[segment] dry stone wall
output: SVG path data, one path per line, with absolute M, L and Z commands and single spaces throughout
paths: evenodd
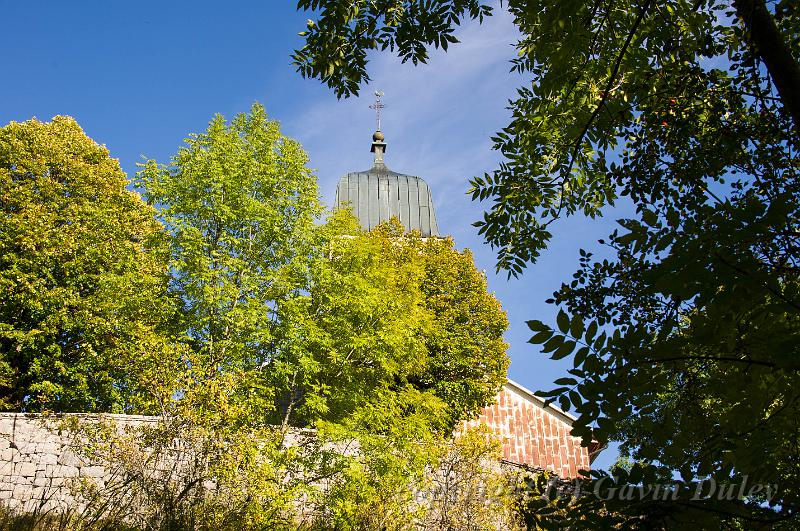
M 154 425 L 159 420 L 155 417 L 128 415 L 69 415 L 49 416 L 28 414 L 0 413 L 0 502 L 9 507 L 26 511 L 44 511 L 80 508 L 81 502 L 75 497 L 82 482 L 102 483 L 108 480 L 110 472 L 102 464 L 91 462 L 81 455 L 79 448 L 80 442 L 65 427 L 65 421 L 73 420 L 95 423 L 104 419 L 112 420 L 121 427 L 131 426 Z
M 14 510 L 40 513 L 74 512 L 81 513 L 93 502 L 92 494 L 110 486 L 114 491 L 130 471 L 129 467 L 137 461 L 115 463 L 98 457 L 95 461 L 87 457 L 87 448 L 108 448 L 104 442 L 87 440 L 95 426 L 99 434 L 110 428 L 121 434 L 128 433 L 111 444 L 121 451 L 127 441 L 135 441 L 152 428 L 159 426 L 160 418 L 153 416 L 106 414 L 66 414 L 52 415 L 0 413 L 0 503 Z M 167 478 L 180 481 L 191 481 L 193 457 L 192 442 L 187 440 L 177 440 L 165 451 L 140 471 L 155 478 Z M 313 430 L 293 429 L 284 436 L 283 444 L 290 446 L 301 446 L 313 436 Z M 345 455 L 358 451 L 354 445 L 328 448 Z M 215 487 L 212 481 L 203 481 L 203 487 L 212 491 Z M 138 446 L 139 442 L 135 442 L 138 450 L 149 451 Z
M 82 485 L 93 483 L 101 487 L 112 481 L 114 472 L 107 463 L 93 462 L 85 457 L 80 449 L 87 443 L 66 427 L 69 423 L 110 424 L 121 430 L 157 426 L 159 417 L 107 414 L 103 415 L 71 414 L 49 416 L 32 414 L 0 413 L 0 503 L 19 511 L 82 510 L 85 500 L 79 493 Z M 545 407 L 543 401 L 518 384 L 509 381 L 499 393 L 496 403 L 484 409 L 479 418 L 463 425 L 462 429 L 485 423 L 501 440 L 503 456 L 508 462 L 534 469 L 549 470 L 564 478 L 575 478 L 581 469 L 589 469 L 591 461 L 590 451 L 580 446 L 580 440 L 569 434 L 573 418 L 552 406 Z M 288 444 L 295 445 L 308 436 L 307 429 L 289 435 Z M 352 453 L 355 448 L 339 448 L 342 453 Z

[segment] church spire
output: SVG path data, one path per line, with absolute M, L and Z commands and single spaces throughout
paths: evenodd
M 388 170 L 388 169 L 384 161 L 384 155 L 386 147 L 386 143 L 384 141 L 384 134 L 379 130 L 373 134 L 373 140 L 371 150 L 375 155 L 373 167 L 375 169 L 384 170 Z
M 382 223 L 394 218 L 398 219 L 406 231 L 419 231 L 422 237 L 435 237 L 439 235 L 431 191 L 426 182 L 420 177 L 402 174 L 392 171 L 385 165 L 384 158 L 386 147 L 384 134 L 381 130 L 381 110 L 384 106 L 381 101 L 383 92 L 375 92 L 376 101 L 369 107 L 376 111 L 376 130 L 372 138 L 371 150 L 374 154 L 374 164 L 370 170 L 355 172 L 349 172 L 341 178 L 336 190 L 335 209 L 349 208 L 359 221 L 360 226 L 366 230 L 371 230 Z
M 376 111 L 376 130 L 373 136 L 373 142 L 370 150 L 375 154 L 373 169 L 382 170 L 388 170 L 384 161 L 384 155 L 386 148 L 385 138 L 381 130 L 381 110 L 386 106 L 381 102 L 381 98 L 385 95 L 382 91 L 376 91 L 374 94 L 376 98 L 375 103 L 369 106 Z

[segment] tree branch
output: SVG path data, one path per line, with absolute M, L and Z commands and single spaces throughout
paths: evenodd
M 793 56 L 784 36 L 780 32 L 772 15 L 767 8 L 764 0 L 734 0 L 734 5 L 738 16 L 742 21 L 759 55 L 763 61 L 776 87 L 784 106 L 793 119 L 795 131 L 800 133 L 800 66 Z
M 585 137 L 601 111 L 605 106 L 609 95 L 617 78 L 622 62 L 641 23 L 650 6 L 651 0 L 647 0 L 638 12 L 630 31 L 615 61 L 610 74 L 608 78 L 604 89 L 601 93 L 601 100 L 595 108 L 579 134 L 574 141 L 573 148 L 571 153 L 569 165 L 561 184 L 561 192 L 556 215 L 543 225 L 548 226 L 559 217 L 564 205 L 564 188 L 570 177 L 572 169 L 578 156 Z

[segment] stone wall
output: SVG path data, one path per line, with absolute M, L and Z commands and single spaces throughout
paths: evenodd
M 71 418 L 86 422 L 96 422 L 103 418 L 112 419 L 119 427 L 131 426 L 154 425 L 158 418 L 132 415 L 63 415 L 56 417 L 27 414 L 0 413 L 0 502 L 9 507 L 27 511 L 75 508 L 79 505 L 74 495 L 82 480 L 104 482 L 110 473 L 100 464 L 89 462 L 76 451 L 78 442 L 64 427 L 63 421 Z
M 55 416 L 28 414 L 0 413 L 0 502 L 12 508 L 28 511 L 39 510 L 81 509 L 83 505 L 75 494 L 82 483 L 91 482 L 102 485 L 110 480 L 112 473 L 106 465 L 88 460 L 77 450 L 83 445 L 70 430 L 65 429 L 66 422 L 98 423 L 102 420 L 109 421 L 119 429 L 155 426 L 159 419 L 155 417 L 128 415 L 101 415 L 71 414 Z M 504 459 L 508 462 L 554 472 L 564 479 L 579 476 L 579 469 L 589 469 L 591 460 L 589 450 L 580 446 L 580 439 L 569 435 L 573 417 L 553 406 L 544 407 L 544 402 L 522 386 L 509 381 L 499 393 L 496 403 L 484 409 L 478 419 L 465 424 L 467 427 L 485 423 L 500 437 Z M 307 430 L 298 430 L 290 439 L 308 437 Z M 354 450 L 341 449 L 346 454 Z

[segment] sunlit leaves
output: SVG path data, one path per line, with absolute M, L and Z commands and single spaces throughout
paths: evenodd
M 126 188 L 129 181 L 107 149 L 87 137 L 73 118 L 57 116 L 49 124 L 33 120 L 21 123 L 13 122 L 0 129 L 0 326 L 0 403 L 4 409 L 24 410 L 147 412 L 158 411 L 159 401 L 169 397 L 177 360 L 170 344 L 170 326 L 175 316 L 175 302 L 167 294 L 166 260 L 160 226 L 154 218 L 155 211 Z
M 298 144 L 282 135 L 277 122 L 268 119 L 262 106 L 254 105 L 250 113 L 229 121 L 215 116 L 204 133 L 192 135 L 167 166 L 148 161 L 138 176 L 149 200 L 158 206 L 170 235 L 172 287 L 184 304 L 185 347 L 192 352 L 181 400 L 211 416 L 220 415 L 248 426 L 325 426 L 346 436 L 443 437 L 461 420 L 472 417 L 493 398 L 504 381 L 508 361 L 502 336 L 508 324 L 498 302 L 487 290 L 485 277 L 475 268 L 470 252 L 456 252 L 450 239 L 423 239 L 417 234 L 407 234 L 396 220 L 365 233 L 349 211 L 339 210 L 323 223 L 316 222 L 322 211 L 317 199 L 316 179 L 306 166 L 307 156 Z
M 715 474 L 718 479 L 744 473 L 764 479 L 780 477 L 786 486 L 779 507 L 797 506 L 800 477 L 797 452 L 797 383 L 798 293 L 798 140 L 795 127 L 761 57 L 778 49 L 761 50 L 736 14 L 745 4 L 761 7 L 789 47 L 782 58 L 797 69 L 800 18 L 789 2 L 729 4 L 685 1 L 616 3 L 513 0 L 507 4 L 521 35 L 511 67 L 530 78 L 510 104 L 511 122 L 491 139 L 504 159 L 496 170 L 472 179 L 468 194 L 487 205 L 487 212 L 473 225 L 497 251 L 497 268 L 517 276 L 543 253 L 557 220 L 574 214 L 594 218 L 621 196 L 635 211 L 602 245 L 603 256 L 581 251 L 579 270 L 549 300 L 560 307 L 554 330 L 538 321 L 530 321 L 531 342 L 552 358 L 571 356 L 578 384 L 547 395 L 580 415 L 573 431 L 587 442 L 619 438 L 633 457 L 660 461 L 667 475 L 679 471 L 688 479 L 699 473 Z M 599 504 L 587 504 L 594 514 L 580 510 L 561 513 L 569 527 L 607 528 L 631 518 L 657 528 L 666 516 L 650 507 L 608 506 L 623 513 L 620 521 Z M 757 506 L 733 506 L 730 514 L 763 513 Z M 540 503 L 540 526 L 558 512 Z M 420 34 L 427 26 L 418 22 L 416 45 L 431 44 Z M 705 527 L 721 527 L 711 517 Z

